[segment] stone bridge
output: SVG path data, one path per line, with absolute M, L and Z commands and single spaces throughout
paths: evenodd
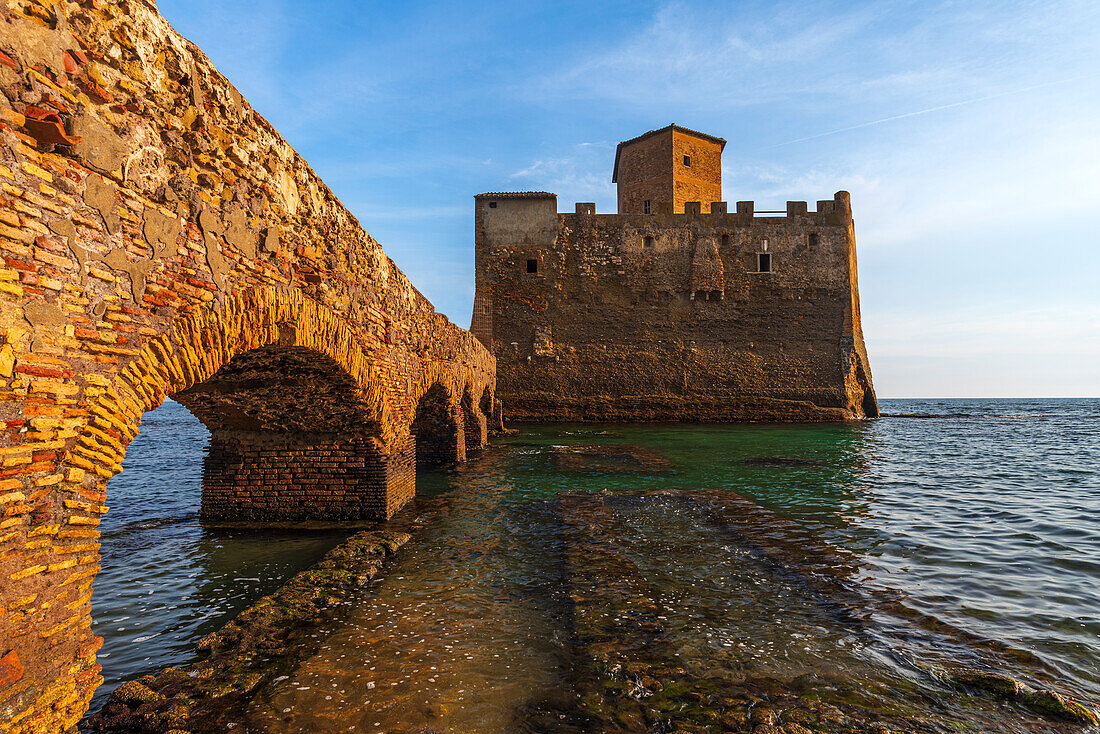
M 146 412 L 171 397 L 188 407 L 213 434 L 202 498 L 203 517 L 257 520 L 388 518 L 413 495 L 416 461 L 453 462 L 485 443 L 487 418 L 495 413 L 495 361 L 477 340 L 436 312 L 300 157 L 193 45 L 172 30 L 148 0 L 5 0 L 0 21 L 0 412 L 0 732 L 58 732 L 73 729 L 101 678 L 95 657 L 102 640 L 91 634 L 90 601 L 99 561 L 99 521 L 111 501 L 106 490 Z

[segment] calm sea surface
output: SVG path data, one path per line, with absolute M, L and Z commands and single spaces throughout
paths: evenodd
M 247 731 L 389 731 L 429 724 L 438 732 L 539 730 L 524 723 L 534 703 L 565 706 L 570 694 L 561 683 L 570 666 L 568 605 L 564 596 L 557 497 L 566 492 L 604 492 L 624 549 L 660 595 L 683 661 L 780 676 L 831 669 L 890 688 L 892 680 L 918 680 L 931 665 L 985 663 L 1077 696 L 1100 699 L 1100 400 L 882 400 L 883 419 L 845 425 L 528 425 L 454 472 L 421 474 L 415 504 L 406 512 L 428 522 L 381 580 L 368 588 L 327 633 L 325 644 L 292 677 L 269 685 L 241 718 Z M 317 559 L 346 536 L 342 533 L 205 530 L 198 522 L 201 468 L 207 433 L 183 407 L 171 402 L 147 416 L 119 475 L 109 483 L 100 572 L 92 600 L 95 631 L 107 640 L 100 654 L 106 680 L 92 708 L 119 682 L 188 660 L 198 639 Z M 751 552 L 767 546 L 834 557 L 841 604 L 859 609 L 858 630 Z M 570 471 L 554 459 L 558 451 L 592 444 L 632 444 L 652 449 L 672 463 L 667 471 Z M 723 525 L 671 490 L 723 490 L 738 521 Z

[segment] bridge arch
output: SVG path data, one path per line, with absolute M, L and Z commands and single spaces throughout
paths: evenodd
M 488 415 L 483 410 L 480 398 L 484 390 L 482 386 L 472 382 L 468 382 L 463 390 L 461 403 L 466 445 L 468 450 L 480 448 L 486 444 L 488 432 Z
M 99 682 L 88 602 L 99 563 L 99 518 L 107 510 L 106 481 L 117 472 L 144 413 L 174 394 L 216 434 L 203 511 L 265 520 L 304 517 L 391 517 L 415 492 L 415 447 L 411 429 L 420 396 L 442 382 L 457 407 L 466 386 L 495 383 L 495 360 L 480 342 L 434 309 L 298 154 L 189 41 L 176 34 L 150 3 L 131 4 L 127 13 L 87 15 L 70 2 L 54 6 L 54 24 L 19 15 L 0 21 L 0 137 L 1 209 L 8 213 L 0 224 L 0 587 L 0 713 L 15 733 L 72 728 Z M 289 475 L 267 482 L 270 464 L 297 465 Z
M 436 467 L 463 461 L 466 457 L 465 439 L 462 416 L 459 409 L 456 386 L 443 381 L 435 381 L 417 397 L 414 415 L 410 430 L 415 440 L 416 460 L 419 467 Z
M 351 331 L 334 312 L 290 289 L 262 288 L 235 293 L 219 308 L 202 308 L 176 318 L 164 334 L 148 340 L 140 355 L 103 388 L 87 407 L 87 421 L 74 446 L 58 463 L 68 482 L 57 485 L 58 495 L 74 492 L 102 503 L 106 480 L 120 470 L 126 447 L 138 433 L 142 415 L 171 396 L 194 413 L 212 434 L 204 481 L 202 514 L 205 519 L 277 520 L 389 518 L 414 493 L 413 450 L 400 410 L 393 409 L 380 369 L 369 361 Z M 89 521 L 107 507 L 59 498 L 57 505 L 70 511 L 55 519 L 67 523 Z

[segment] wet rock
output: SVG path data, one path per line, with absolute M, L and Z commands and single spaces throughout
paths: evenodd
M 1077 701 L 1050 690 L 1038 690 L 1024 695 L 1022 700 L 1027 705 L 1044 713 L 1060 718 L 1091 726 L 1100 725 L 1100 718 L 1095 711 Z
M 777 722 L 777 718 L 775 714 L 772 710 L 761 706 L 755 706 L 750 713 L 750 722 L 755 725 L 765 725 L 774 726 Z
M 1004 697 L 1013 698 L 1020 694 L 1023 689 L 1020 682 L 1002 673 L 966 668 L 953 668 L 945 671 L 947 678 L 956 683 L 980 689 Z
M 782 725 L 781 727 L 783 734 L 813 734 L 813 731 L 804 726 L 793 722 L 789 722 Z
M 568 471 L 629 472 L 649 473 L 669 471 L 672 467 L 671 462 L 664 456 L 646 447 L 626 444 L 603 445 L 599 444 L 554 447 L 550 457 L 552 465 L 558 469 Z
M 130 706 L 138 706 L 142 704 L 158 702 L 164 700 L 164 696 L 152 690 L 138 681 L 129 681 L 118 687 L 113 693 L 111 697 L 114 701 Z

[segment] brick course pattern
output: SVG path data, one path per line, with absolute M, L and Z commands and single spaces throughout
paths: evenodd
M 705 214 L 699 202 L 685 202 L 686 214 L 673 213 L 670 201 L 657 214 L 595 214 L 592 204 L 577 204 L 577 213 L 558 214 L 556 198 L 546 193 L 507 198 L 491 193 L 475 197 L 475 307 L 472 330 L 498 359 L 498 393 L 512 419 L 539 421 L 826 421 L 878 416 L 860 322 L 854 227 L 848 193 L 841 191 L 809 212 L 806 202 L 788 202 L 785 216 L 757 216 L 753 202 L 738 202 L 735 213 L 727 213 L 725 202 L 713 201 Z M 771 272 L 761 272 L 761 255 L 770 258 Z
M 144 413 L 172 395 L 194 412 L 213 434 L 203 497 L 203 515 L 215 519 L 386 518 L 414 493 L 417 440 L 431 447 L 430 456 L 453 461 L 484 442 L 488 418 L 499 424 L 494 358 L 478 341 L 435 311 L 296 153 L 189 41 L 176 34 L 148 0 L 6 0 L 0 18 L 0 314 L 0 732 L 53 734 L 74 729 L 100 679 L 89 604 L 99 563 L 99 521 L 107 509 L 106 481 L 117 472 Z

